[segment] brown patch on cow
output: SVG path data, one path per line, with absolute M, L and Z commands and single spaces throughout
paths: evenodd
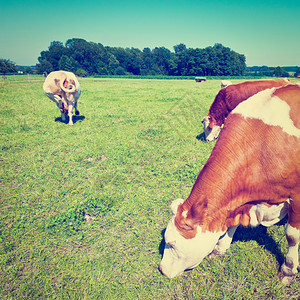
M 182 211 L 186 211 L 182 204 L 178 206 L 177 213 L 174 222 L 176 227 L 179 232 L 184 238 L 189 239 L 194 238 L 197 233 L 197 231 L 193 221 L 189 215 L 189 211 L 187 214 L 187 217 L 184 217 L 182 213 L 184 212 Z
M 209 128 L 211 128 L 211 129 L 215 126 L 213 125 L 217 125 L 217 123 L 214 117 L 209 115 L 208 114 L 209 124 Z
M 299 230 L 300 230 L 300 193 L 292 196 L 292 199 L 289 206 L 288 217 L 288 223 L 293 227 Z
M 54 82 L 57 87 L 57 91 L 56 91 L 57 93 L 60 89 L 60 79 L 54 78 Z
M 68 88 L 68 82 L 66 78 L 63 83 L 63 86 L 66 88 Z

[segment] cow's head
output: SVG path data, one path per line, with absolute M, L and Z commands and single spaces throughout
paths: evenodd
M 222 128 L 222 126 L 218 126 L 214 117 L 209 115 L 206 116 L 205 115 L 202 121 L 204 131 L 206 140 L 208 141 L 212 141 L 218 138 L 219 135 Z
M 208 232 L 210 231 L 202 232 L 200 225 L 196 229 L 196 235 L 192 238 L 187 239 L 180 234 L 175 224 L 175 216 L 179 213 L 178 206 L 183 203 L 183 199 L 178 199 L 172 202 L 171 208 L 173 213 L 172 218 L 167 227 L 165 233 L 165 247 L 163 257 L 159 267 L 160 271 L 169 278 L 172 278 L 184 272 L 185 270 L 194 268 L 209 254 L 210 254 L 216 245 L 219 238 L 224 232 Z M 186 211 L 181 212 L 183 218 L 186 218 Z

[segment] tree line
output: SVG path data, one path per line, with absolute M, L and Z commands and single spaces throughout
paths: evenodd
M 56 41 L 51 42 L 48 49 L 40 53 L 36 67 L 37 73 L 41 74 L 61 69 L 74 72 L 79 76 L 96 75 L 124 75 L 128 74 L 139 75 L 158 75 L 181 76 L 240 76 L 244 75 L 246 68 L 245 56 L 219 44 L 201 49 L 188 48 L 183 44 L 175 45 L 173 52 L 164 47 L 144 48 L 142 51 L 136 48 L 128 48 L 104 46 L 100 43 L 88 42 L 83 39 L 73 38 L 66 41 L 65 46 L 62 42 Z
M 4 74 L 16 72 L 21 69 L 24 73 L 30 73 L 47 74 L 53 71 L 61 69 L 72 72 L 81 77 L 92 75 L 133 75 L 194 76 L 254 76 L 263 77 L 267 76 L 278 77 L 290 77 L 288 72 L 293 73 L 295 77 L 300 75 L 300 67 L 272 67 L 262 66 L 246 67 L 245 56 L 234 51 L 218 43 L 213 46 L 203 48 L 187 48 L 185 44 L 179 44 L 174 46 L 172 51 L 164 47 L 144 48 L 142 51 L 136 48 L 128 48 L 104 46 L 100 43 L 88 42 L 83 39 L 73 38 L 64 43 L 57 41 L 51 42 L 47 50 L 41 51 L 38 61 L 39 63 L 34 67 L 34 71 L 31 67 L 17 67 L 12 61 L 5 59 L 0 59 L 0 73 Z
M 296 78 L 300 73 L 300 68 L 295 66 L 296 67 L 283 67 L 283 68 L 278 66 L 276 67 L 269 67 L 264 65 L 259 67 L 260 66 L 247 67 L 246 71 L 246 75 L 249 76 L 258 76 L 277 77 L 288 77 L 290 76 L 289 72 L 294 73 Z

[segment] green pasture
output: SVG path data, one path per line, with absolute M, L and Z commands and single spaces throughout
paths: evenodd
M 231 248 L 224 256 L 213 259 L 206 258 L 197 268 L 171 280 L 163 276 L 158 271 L 163 249 L 163 234 L 171 215 L 169 207 L 174 198 L 187 198 L 199 172 L 210 155 L 215 143 L 203 142 L 201 122 L 220 87 L 220 79 L 197 83 L 193 80 L 170 80 L 90 78 L 80 80 L 82 92 L 78 107 L 81 114 L 75 117 L 75 123 L 73 127 L 61 122 L 59 109 L 44 95 L 42 88 L 43 78 L 39 76 L 34 80 L 0 80 L 0 139 L 1 144 L 0 223 L 0 299 L 255 299 L 300 299 L 299 274 L 288 287 L 280 283 L 275 277 L 287 251 L 284 222 L 268 228 L 238 228 Z

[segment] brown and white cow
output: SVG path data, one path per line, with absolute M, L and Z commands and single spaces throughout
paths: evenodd
M 51 100 L 56 103 L 61 112 L 61 117 L 63 121 L 66 121 L 66 113 L 69 117 L 69 125 L 73 125 L 73 119 L 72 121 L 73 112 L 73 108 L 75 108 L 75 114 L 79 116 L 79 112 L 77 108 L 77 102 L 80 96 L 81 91 L 79 83 L 77 78 L 75 74 L 71 72 L 63 71 L 54 71 L 49 74 L 45 80 L 43 87 L 44 91 L 49 98 Z
M 186 200 L 175 200 L 171 206 L 173 216 L 165 231 L 165 248 L 160 267 L 161 272 L 171 278 L 177 276 L 185 270 L 193 268 L 199 264 L 212 251 L 216 254 L 222 254 L 229 248 L 235 230 L 240 224 L 244 226 L 254 226 L 260 224 L 269 226 L 282 219 L 288 212 L 288 223 L 286 229 L 286 236 L 289 248 L 279 275 L 282 282 L 289 282 L 297 272 L 298 262 L 298 246 L 300 239 L 300 86 L 291 84 L 284 87 L 268 89 L 255 95 L 239 105 L 228 117 L 218 140 L 208 160 L 198 176 L 190 194 Z
M 275 87 L 284 86 L 290 83 L 288 79 L 267 79 L 263 80 L 246 81 L 241 83 L 228 85 L 227 87 L 223 88 L 219 91 L 210 107 L 208 115 L 203 118 L 202 122 L 205 135 L 207 141 L 211 141 L 215 140 L 218 136 L 222 128 L 226 118 L 231 111 L 240 103 L 244 101 L 255 94 L 265 89 Z

